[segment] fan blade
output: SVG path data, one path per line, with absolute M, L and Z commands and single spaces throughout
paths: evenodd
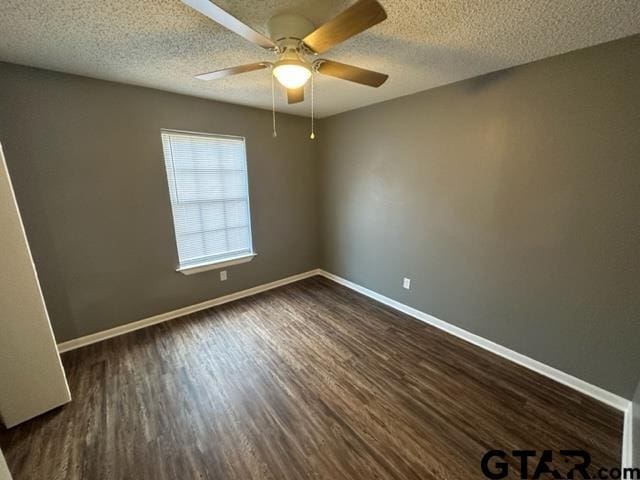
M 381 5 L 375 0 L 360 0 L 349 8 L 305 37 L 303 40 L 304 44 L 316 53 L 322 53 L 334 46 L 363 31 L 381 22 L 387 18 L 386 13 Z
M 258 63 L 250 64 L 228 68 L 202 74 L 196 76 L 194 77 L 200 80 L 212 80 L 222 78 L 233 75 L 249 72 L 266 68 L 269 66 L 269 62 Z
M 291 104 L 299 103 L 303 101 L 304 101 L 304 86 L 296 89 L 287 89 L 287 95 L 288 103 Z
M 379 87 L 387 80 L 388 75 L 365 69 L 329 60 L 319 60 L 313 63 L 317 64 L 317 71 L 322 74 L 338 78 L 373 87 Z
M 182 2 L 233 32 L 258 45 L 266 49 L 270 49 L 276 46 L 270 39 L 254 30 L 224 10 L 208 0 L 182 0 Z

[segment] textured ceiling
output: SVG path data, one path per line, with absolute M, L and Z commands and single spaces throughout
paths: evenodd
M 640 0 L 381 0 L 389 16 L 385 22 L 329 51 L 324 57 L 387 73 L 391 77 L 381 88 L 375 89 L 325 77 L 316 82 L 316 112 L 322 117 L 493 71 L 634 34 L 640 32 Z M 273 59 L 269 53 L 226 30 L 176 0 L 1 0 L 0 5 L 0 60 L 264 108 L 271 106 L 269 71 L 264 70 L 206 83 L 192 78 L 195 74 L 241 64 Z M 354 2 L 339 0 L 216 0 L 218 4 L 257 30 L 266 33 L 266 20 L 275 13 L 290 12 L 303 14 L 318 26 Z M 288 106 L 280 93 L 277 110 L 302 115 L 309 115 L 310 102 Z

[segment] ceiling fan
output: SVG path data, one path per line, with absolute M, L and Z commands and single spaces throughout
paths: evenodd
M 287 89 L 288 103 L 292 104 L 304 101 L 304 86 L 314 72 L 374 87 L 380 87 L 387 79 L 389 75 L 329 60 L 313 57 L 385 20 L 388 16 L 377 0 L 360 0 L 325 24 L 317 28 L 304 16 L 292 14 L 281 14 L 271 17 L 268 22 L 269 37 L 264 36 L 243 23 L 221 8 L 208 0 L 182 0 L 185 4 L 246 39 L 274 53 L 279 58 L 274 62 L 261 62 L 233 67 L 202 74 L 195 76 L 201 80 L 212 80 L 271 67 L 273 76 Z

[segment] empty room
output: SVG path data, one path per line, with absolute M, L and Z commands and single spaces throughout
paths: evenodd
M 633 0 L 3 0 L 0 15 L 0 480 L 333 480 L 640 479 L 640 1 Z

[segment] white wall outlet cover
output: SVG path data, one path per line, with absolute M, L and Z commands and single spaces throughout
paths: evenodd
M 411 279 L 407 278 L 404 278 L 403 281 L 403 288 L 409 290 L 410 288 L 411 283 Z
M 226 281 L 227 279 L 227 272 L 226 270 L 222 270 L 221 272 L 220 270 L 220 280 L 222 281 Z

